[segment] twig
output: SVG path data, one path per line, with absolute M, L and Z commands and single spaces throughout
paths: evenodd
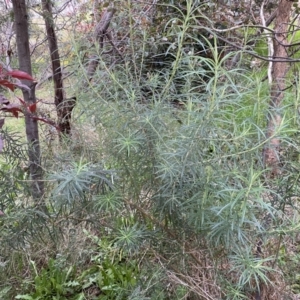
M 265 28 L 264 30 L 264 34 L 265 33 L 267 37 L 268 53 L 268 57 L 271 58 L 273 57 L 274 53 L 274 47 L 272 38 Z M 263 27 L 266 28 L 266 23 L 264 15 L 264 6 L 267 4 L 268 0 L 264 0 L 261 5 L 260 12 L 260 16 L 262 23 Z M 273 61 L 269 61 L 268 70 L 267 72 L 268 76 L 268 81 L 271 86 L 272 82 L 272 75 Z

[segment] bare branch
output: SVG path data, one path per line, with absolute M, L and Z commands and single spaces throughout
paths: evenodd
M 273 57 L 274 53 L 274 49 L 273 40 L 269 33 L 264 29 L 264 33 L 265 32 L 267 37 L 268 53 L 268 57 L 271 58 Z M 264 0 L 261 5 L 260 14 L 261 19 L 263 27 L 267 28 L 264 14 L 264 7 L 266 3 L 266 1 Z M 268 80 L 269 84 L 272 84 L 272 72 L 273 62 L 271 61 L 269 61 L 268 70 L 267 72 L 268 76 Z

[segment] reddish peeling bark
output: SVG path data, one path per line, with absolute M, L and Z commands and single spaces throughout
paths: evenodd
M 280 140 L 276 135 L 276 132 L 282 121 L 280 110 L 281 104 L 284 97 L 284 91 L 286 87 L 286 75 L 288 70 L 289 64 L 283 60 L 288 59 L 287 46 L 287 34 L 290 17 L 290 13 L 292 8 L 292 2 L 287 0 L 281 0 L 278 6 L 277 15 L 275 21 L 275 26 L 274 31 L 275 33 L 273 41 L 274 47 L 274 60 L 272 70 L 272 74 L 273 80 L 271 88 L 268 119 L 267 134 L 268 141 L 264 150 L 264 162 L 266 167 L 270 169 L 269 177 L 276 177 L 281 173 L 280 168 L 280 160 L 279 156 Z
M 71 114 L 74 107 L 76 98 L 74 96 L 73 101 L 64 101 L 64 94 L 63 85 L 62 72 L 58 47 L 57 39 L 55 31 L 52 10 L 52 5 L 50 0 L 42 0 L 43 15 L 45 22 L 46 29 L 49 48 L 52 66 L 54 87 L 55 101 L 56 108 L 57 112 L 58 122 L 58 126 L 62 135 L 69 136 L 71 132 Z

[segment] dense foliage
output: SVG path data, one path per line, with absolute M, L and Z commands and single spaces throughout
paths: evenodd
M 263 36 L 258 36 L 256 29 L 242 27 L 229 33 L 216 30 L 233 26 L 227 22 L 218 23 L 222 13 L 214 17 L 214 12 L 236 9 L 225 1 L 165 1 L 155 4 L 132 1 L 112 1 L 119 7 L 110 23 L 112 42 L 105 40 L 103 49 L 92 41 L 92 1 L 85 1 L 75 15 L 58 13 L 56 18 L 65 73 L 66 94 L 77 97 L 71 137 L 59 141 L 50 123 L 40 123 L 41 134 L 42 164 L 45 174 L 45 193 L 41 200 L 48 210 L 41 210 L 31 198 L 25 142 L 10 123 L 0 131 L 6 146 L 1 154 L 0 177 L 0 237 L 0 299 L 7 299 L 244 299 L 294 299 L 299 293 L 299 218 L 298 209 L 299 159 L 298 118 L 299 96 L 296 64 L 288 73 L 284 102 L 281 109 L 282 123 L 275 131 L 281 142 L 280 149 L 281 176 L 271 178 L 263 160 L 263 149 L 270 139 L 267 135 L 269 109 L 270 86 L 266 79 L 268 63 L 258 64 L 251 54 L 264 50 L 267 44 Z M 37 93 L 42 105 L 40 109 L 48 118 L 55 118 L 54 110 L 49 109 L 51 82 L 41 80 Z M 47 46 L 40 44 L 31 57 L 39 77 L 48 60 L 42 50 Z M 41 30 L 36 23 L 41 19 L 36 16 L 30 20 L 35 33 L 30 38 L 37 42 Z M 96 56 L 98 65 L 91 79 L 87 77 L 87 67 Z M 237 7 L 243 17 L 250 1 L 240 1 Z M 229 47 L 225 39 L 235 42 L 241 49 Z M 256 2 L 251 8 L 255 12 L 261 3 Z M 102 2 L 101 10 L 109 6 Z

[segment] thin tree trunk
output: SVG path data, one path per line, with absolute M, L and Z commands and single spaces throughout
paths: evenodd
M 50 54 L 52 66 L 54 87 L 55 101 L 58 119 L 58 126 L 60 129 L 60 134 L 67 136 L 69 136 L 71 132 L 71 113 L 75 105 L 76 98 L 73 98 L 74 101 L 64 101 L 63 79 L 59 53 L 58 48 L 57 39 L 54 26 L 54 21 L 52 11 L 52 5 L 50 0 L 42 0 L 43 15 L 45 23 Z
M 25 119 L 26 133 L 28 144 L 29 167 L 30 175 L 32 183 L 31 188 L 31 193 L 34 200 L 37 204 L 41 204 L 43 206 L 42 198 L 44 193 L 43 172 L 41 165 L 40 148 L 38 126 L 37 120 L 35 120 L 25 113 Z M 28 17 L 25 0 L 12 0 L 13 6 L 17 48 L 19 64 L 19 69 L 31 75 L 32 75 L 29 43 L 28 22 Z M 30 90 L 22 89 L 23 97 L 25 102 L 30 103 L 36 102 L 35 91 L 35 87 L 36 83 L 22 79 L 22 83 L 28 86 Z
M 104 38 L 107 37 L 110 39 L 109 33 L 107 31 L 113 16 L 116 11 L 114 8 L 107 8 L 102 14 L 102 15 L 95 28 L 95 42 L 99 42 L 99 49 L 103 49 L 104 45 Z M 86 88 L 93 77 L 97 69 L 99 62 L 99 60 L 98 55 L 94 55 L 90 57 L 90 61 L 87 68 L 87 75 L 88 81 L 86 82 L 84 87 Z
M 280 109 L 282 101 L 284 97 L 284 92 L 286 85 L 286 75 L 289 67 L 288 62 L 282 61 L 283 60 L 288 58 L 287 47 L 287 36 L 288 27 L 292 5 L 292 2 L 287 0 L 281 0 L 278 5 L 277 14 L 275 21 L 274 36 L 274 59 L 280 59 L 281 62 L 273 61 L 272 73 L 273 81 L 272 81 L 270 97 L 267 133 L 267 137 L 269 140 L 265 147 L 263 155 L 265 166 L 270 169 L 270 177 L 276 177 L 281 173 L 280 166 L 279 147 L 280 149 L 280 140 L 276 134 L 277 129 L 280 127 L 282 120 Z

